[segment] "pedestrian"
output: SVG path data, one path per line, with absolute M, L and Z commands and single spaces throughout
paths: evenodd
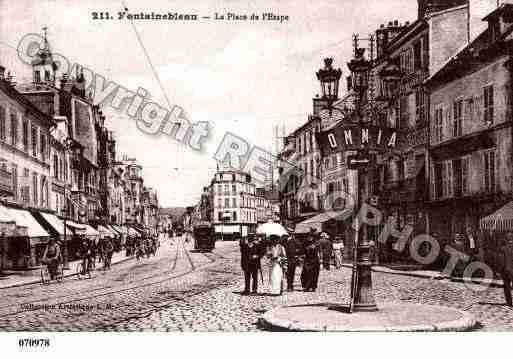
M 499 268 L 503 282 L 503 286 L 506 304 L 511 307 L 513 306 L 511 293 L 513 277 L 513 233 L 507 231 L 504 245 L 500 249 L 498 256 L 498 262 Z
M 316 244 L 316 230 L 312 227 L 308 236 L 307 235 L 306 243 L 304 251 L 305 254 L 303 263 L 303 267 L 301 275 L 301 281 L 304 291 L 314 291 L 317 289 L 320 266 L 319 251 L 319 247 L 317 242 Z
M 114 250 L 114 246 L 111 238 L 106 237 L 103 242 L 103 248 L 104 264 L 104 268 L 105 270 L 110 269 L 111 265 L 112 258 Z
M 333 250 L 335 261 L 335 266 L 337 269 L 341 268 L 343 260 L 344 244 L 342 239 L 340 236 L 336 236 L 333 245 Z
M 460 253 L 466 254 L 467 251 L 465 246 L 464 239 L 464 235 L 460 233 L 456 233 L 455 236 L 454 240 L 451 246 L 454 249 Z M 463 258 L 459 258 L 461 259 L 457 262 L 453 272 L 455 277 L 463 277 L 464 269 L 466 268 L 468 260 L 467 260 Z
M 333 250 L 333 245 L 329 238 L 329 236 L 326 232 L 322 232 L 320 236 L 319 247 L 321 252 L 323 268 L 327 270 L 330 270 L 330 266 Z
M 283 282 L 284 274 L 286 271 L 286 253 L 285 249 L 281 243 L 280 237 L 275 235 L 270 236 L 271 243 L 267 255 L 270 261 L 270 269 L 269 273 L 270 287 L 270 295 L 281 295 L 283 292 Z
M 241 238 L 239 242 L 241 254 L 241 266 L 244 273 L 245 285 L 244 291 L 241 293 L 244 295 L 249 295 L 251 286 L 251 292 L 255 295 L 258 291 L 258 275 L 261 268 L 261 263 L 260 259 L 262 254 L 262 244 L 254 235 L 250 234 L 246 239 Z
M 294 281 L 296 269 L 300 262 L 299 258 L 302 253 L 302 246 L 298 239 L 292 234 L 288 239 L 285 246 L 286 253 L 287 259 L 287 274 L 286 272 L 287 280 L 287 291 L 294 291 Z

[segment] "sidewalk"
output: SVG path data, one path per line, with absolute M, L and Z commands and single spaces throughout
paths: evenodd
M 0 289 L 22 286 L 41 282 L 40 269 L 39 267 L 34 269 L 25 271 L 7 271 L 7 276 L 0 276 Z M 129 257 L 125 257 L 125 252 L 124 250 L 114 253 L 112 259 L 112 265 L 126 261 L 134 258 L 133 256 Z M 64 278 L 76 275 L 76 269 L 77 265 L 81 260 L 69 261 L 69 269 L 64 271 Z M 96 262 L 96 270 L 101 269 L 104 264 Z
M 409 271 L 392 269 L 385 266 L 376 265 L 372 267 L 372 271 L 375 272 L 414 277 L 431 279 L 438 280 L 449 280 L 453 282 L 470 283 L 478 285 L 484 285 L 494 287 L 503 287 L 503 281 L 499 279 L 495 279 L 475 278 L 476 279 L 450 276 L 446 275 L 439 271 L 429 270 L 411 270 Z M 345 263 L 341 265 L 348 268 L 352 268 L 352 264 Z

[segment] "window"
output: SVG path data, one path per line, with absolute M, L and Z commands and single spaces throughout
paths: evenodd
M 18 138 L 17 134 L 18 136 L 17 130 L 18 132 L 18 126 L 17 115 L 15 111 L 13 110 L 12 110 L 10 115 L 11 121 L 11 142 L 14 147 L 17 143 Z
M 37 175 L 35 172 L 33 175 L 33 203 L 36 207 L 38 203 L 38 180 Z
M 409 126 L 409 111 L 408 96 L 403 96 L 400 98 L 399 105 L 399 112 L 400 110 L 399 117 L 399 128 L 408 128 Z
M 41 78 L 40 73 L 37 69 L 35 72 L 34 70 L 34 82 L 37 83 L 41 82 Z
M 232 194 L 234 194 L 235 196 L 236 192 L 236 185 L 234 184 L 232 184 Z
M 229 208 L 230 207 L 229 198 L 225 198 L 225 203 L 224 204 L 226 208 Z
M 426 119 L 427 97 L 425 93 L 421 88 L 417 89 L 415 94 L 416 114 L 416 124 L 419 125 L 423 123 Z
M 219 184 L 217 186 L 217 193 L 220 194 L 222 193 L 222 186 L 223 185 Z
M 462 100 L 458 100 L 454 102 L 453 107 L 453 137 L 457 137 L 462 135 L 462 116 L 463 102 Z
M 218 208 L 222 208 L 222 198 L 218 198 Z
M 0 106 L 0 140 L 5 141 L 6 139 L 6 108 Z
M 494 96 L 493 85 L 488 86 L 484 87 L 484 121 L 487 123 L 491 124 L 493 123 L 494 115 Z
M 491 151 L 484 153 L 484 186 L 485 191 L 490 192 L 495 192 L 495 152 Z
M 226 184 L 224 186 L 224 193 L 225 195 L 229 195 L 229 186 L 230 185 Z
M 50 72 L 49 70 L 45 70 L 44 75 L 45 73 L 45 81 L 49 81 L 51 80 L 50 77 Z
M 469 194 L 469 183 L 470 163 L 470 158 L 471 157 L 467 156 L 462 158 L 461 163 L 461 179 L 462 195 L 466 195 Z
M 59 162 L 58 157 L 55 153 L 53 157 L 54 174 L 53 172 L 54 178 L 59 179 Z
M 233 221 L 237 221 L 237 212 L 234 211 L 233 214 Z
M 325 168 L 328 169 L 329 169 L 330 163 L 330 159 L 329 157 L 325 159 Z
M 13 192 L 13 199 L 16 200 L 18 199 L 18 180 L 17 167 L 18 166 L 14 165 L 12 167 L 12 174 Z
M 435 142 L 441 142 L 443 139 L 443 107 L 439 107 L 435 109 L 434 120 L 434 138 Z
M 43 161 L 46 160 L 46 137 L 44 133 L 41 133 L 40 136 L 40 152 L 41 158 Z
M 236 198 L 232 198 L 232 207 L 235 208 L 237 207 L 237 202 Z
M 403 72 L 403 73 L 408 74 L 413 73 L 414 69 L 413 49 L 409 48 L 401 53 L 400 56 L 400 67 Z
M 413 45 L 414 61 L 414 66 L 415 70 L 421 69 L 422 67 L 422 45 L 420 40 Z
M 33 157 L 37 157 L 37 128 L 34 126 L 32 126 L 31 131 L 32 152 Z
M 28 121 L 23 121 L 22 133 L 22 137 L 23 147 L 26 152 L 28 151 L 28 147 L 29 141 L 28 137 L 29 137 L 28 129 L 29 125 L 28 126 Z

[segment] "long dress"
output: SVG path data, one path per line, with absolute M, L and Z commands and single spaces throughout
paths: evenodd
M 270 279 L 270 294 L 277 295 L 281 295 L 283 288 L 283 270 L 281 262 L 286 258 L 285 248 L 280 244 L 278 244 L 271 247 L 269 255 L 270 259 L 270 269 L 269 273 Z

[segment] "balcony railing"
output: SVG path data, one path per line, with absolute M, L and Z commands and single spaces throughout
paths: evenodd
M 3 168 L 0 168 L 0 193 L 3 193 L 8 195 L 12 195 L 13 191 L 13 180 L 12 173 Z

